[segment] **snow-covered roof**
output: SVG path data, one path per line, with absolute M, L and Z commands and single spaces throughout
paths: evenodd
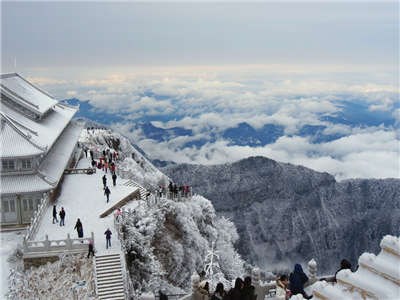
M 10 120 L 0 111 L 0 123 L 1 121 L 0 130 L 0 154 L 2 158 L 11 157 L 20 157 L 38 155 L 44 151 L 38 147 L 34 144 L 30 142 L 28 137 L 16 127 L 12 121 Z
M 48 111 L 48 110 L 59 102 L 47 93 L 32 84 L 16 73 L 11 74 L 5 74 L 1 75 L 1 79 L 0 88 L 1 92 L 9 98 L 30 111 L 38 115 L 42 115 Z
M 26 193 L 42 191 L 46 191 L 54 188 L 60 179 L 65 169 L 66 168 L 72 152 L 79 138 L 82 126 L 71 122 L 51 149 L 48 154 L 42 162 L 39 168 L 38 173 L 29 175 L 21 175 L 17 174 L 13 175 L 6 175 L 1 177 L 1 194 L 9 194 Z
M 354 273 L 349 270 L 343 270 L 337 273 L 337 284 L 331 285 L 325 282 L 318 283 L 314 290 L 314 296 L 318 299 L 400 299 L 400 237 L 396 237 L 388 235 L 382 239 L 380 244 L 381 250 L 377 256 L 373 254 L 367 253 L 362 254 L 359 259 L 359 269 Z
M 18 194 L 23 193 L 44 192 L 54 188 L 53 186 L 48 183 L 37 174 L 32 174 L 30 175 L 4 176 L 1 177 L 0 188 L 1 186 L 1 194 Z
M 41 164 L 39 168 L 39 172 L 45 176 L 46 180 L 56 184 L 62 175 L 64 171 L 67 166 L 68 161 L 75 146 L 80 136 L 83 126 L 71 122 L 68 126 L 64 131 L 62 135 L 57 141 L 52 148 L 44 160 Z
M 34 156 L 39 152 L 31 147 L 34 145 L 37 149 L 41 149 L 44 153 L 50 149 L 58 137 L 69 123 L 78 109 L 73 107 L 68 106 L 61 104 L 56 104 L 43 120 L 38 121 L 30 119 L 18 111 L 15 110 L 7 105 L 2 105 L 0 109 L 4 119 L 6 119 L 9 125 L 5 127 L 5 136 L 2 131 L 2 143 L 4 150 L 0 152 L 0 157 L 14 157 L 30 155 Z M 19 138 L 20 146 L 10 147 L 13 142 L 16 135 L 18 135 L 26 140 L 25 142 Z M 15 133 L 9 132 L 14 128 Z

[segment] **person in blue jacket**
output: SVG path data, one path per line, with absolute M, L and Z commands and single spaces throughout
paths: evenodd
M 307 295 L 305 291 L 304 290 L 304 284 L 308 281 L 308 277 L 307 276 L 304 272 L 300 264 L 295 264 L 294 269 L 294 271 L 290 274 L 289 279 L 290 285 L 289 283 L 290 290 L 292 295 L 301 294 L 302 294 L 305 299 L 310 299 L 314 296 L 310 295 L 312 296 Z

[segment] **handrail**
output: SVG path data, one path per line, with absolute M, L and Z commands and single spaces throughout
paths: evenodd
M 94 242 L 94 234 L 92 231 L 90 237 L 73 239 L 70 238 L 70 234 L 67 234 L 67 239 L 57 240 L 49 240 L 48 236 L 47 234 L 45 240 L 41 241 L 29 241 L 24 239 L 23 246 L 24 256 L 34 255 L 37 253 L 45 252 L 58 253 L 62 253 L 65 251 L 77 251 L 81 252 L 87 250 L 87 246 L 91 240 Z
M 85 174 L 96 173 L 96 168 L 68 168 L 64 170 L 64 174 Z
M 36 233 L 37 229 L 45 210 L 46 210 L 49 202 L 49 197 L 48 193 L 44 193 L 41 202 L 31 218 L 31 221 L 29 226 L 24 237 L 24 241 L 29 241 L 27 240 L 32 239 L 33 235 Z

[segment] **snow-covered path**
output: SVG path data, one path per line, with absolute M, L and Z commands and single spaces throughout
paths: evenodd
M 112 214 L 104 218 L 100 218 L 100 214 L 137 189 L 133 187 L 123 185 L 127 181 L 118 178 L 115 188 L 112 184 L 112 180 L 110 172 L 106 173 L 97 169 L 96 173 L 91 175 L 83 174 L 77 174 L 65 175 L 61 193 L 56 202 L 58 213 L 63 206 L 66 213 L 65 222 L 65 226 L 59 226 L 59 224 L 52 224 L 52 216 L 53 204 L 49 206 L 42 219 L 36 234 L 33 240 L 44 240 L 46 235 L 52 240 L 66 239 L 68 232 L 72 238 L 78 238 L 77 231 L 74 229 L 77 219 L 80 218 L 83 228 L 84 237 L 89 237 L 92 231 L 94 234 L 95 248 L 100 255 L 120 251 L 120 244 L 114 229 L 114 218 Z M 111 191 L 110 198 L 110 202 L 106 204 L 106 198 L 103 190 L 102 177 L 105 173 L 107 177 L 107 184 Z M 112 233 L 111 241 L 112 247 L 106 250 L 105 237 L 104 233 L 109 227 Z M 84 157 L 78 164 L 78 168 L 88 168 L 91 162 Z

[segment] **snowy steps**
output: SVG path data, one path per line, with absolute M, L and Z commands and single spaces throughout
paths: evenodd
M 110 254 L 98 256 L 95 257 L 96 288 L 98 297 L 98 299 L 125 299 L 124 285 L 123 278 L 121 262 L 120 254 L 116 253 L 117 254 Z
M 124 185 L 129 186 L 136 187 L 138 188 L 140 192 L 140 196 L 142 200 L 145 200 L 146 198 L 147 191 L 144 187 L 132 180 L 127 181 Z
M 387 299 L 392 298 L 390 293 L 397 290 L 400 294 L 400 270 L 398 267 L 400 264 L 400 240 L 396 238 L 385 236 L 380 244 L 381 248 L 381 252 L 377 256 L 373 254 L 367 253 L 362 254 L 359 259 L 359 269 L 354 273 L 349 270 L 343 270 L 337 274 L 337 284 L 314 292 L 315 299 L 332 299 L 332 297 L 341 298 L 352 298 L 350 293 L 357 293 L 363 299 L 371 298 L 372 299 Z

